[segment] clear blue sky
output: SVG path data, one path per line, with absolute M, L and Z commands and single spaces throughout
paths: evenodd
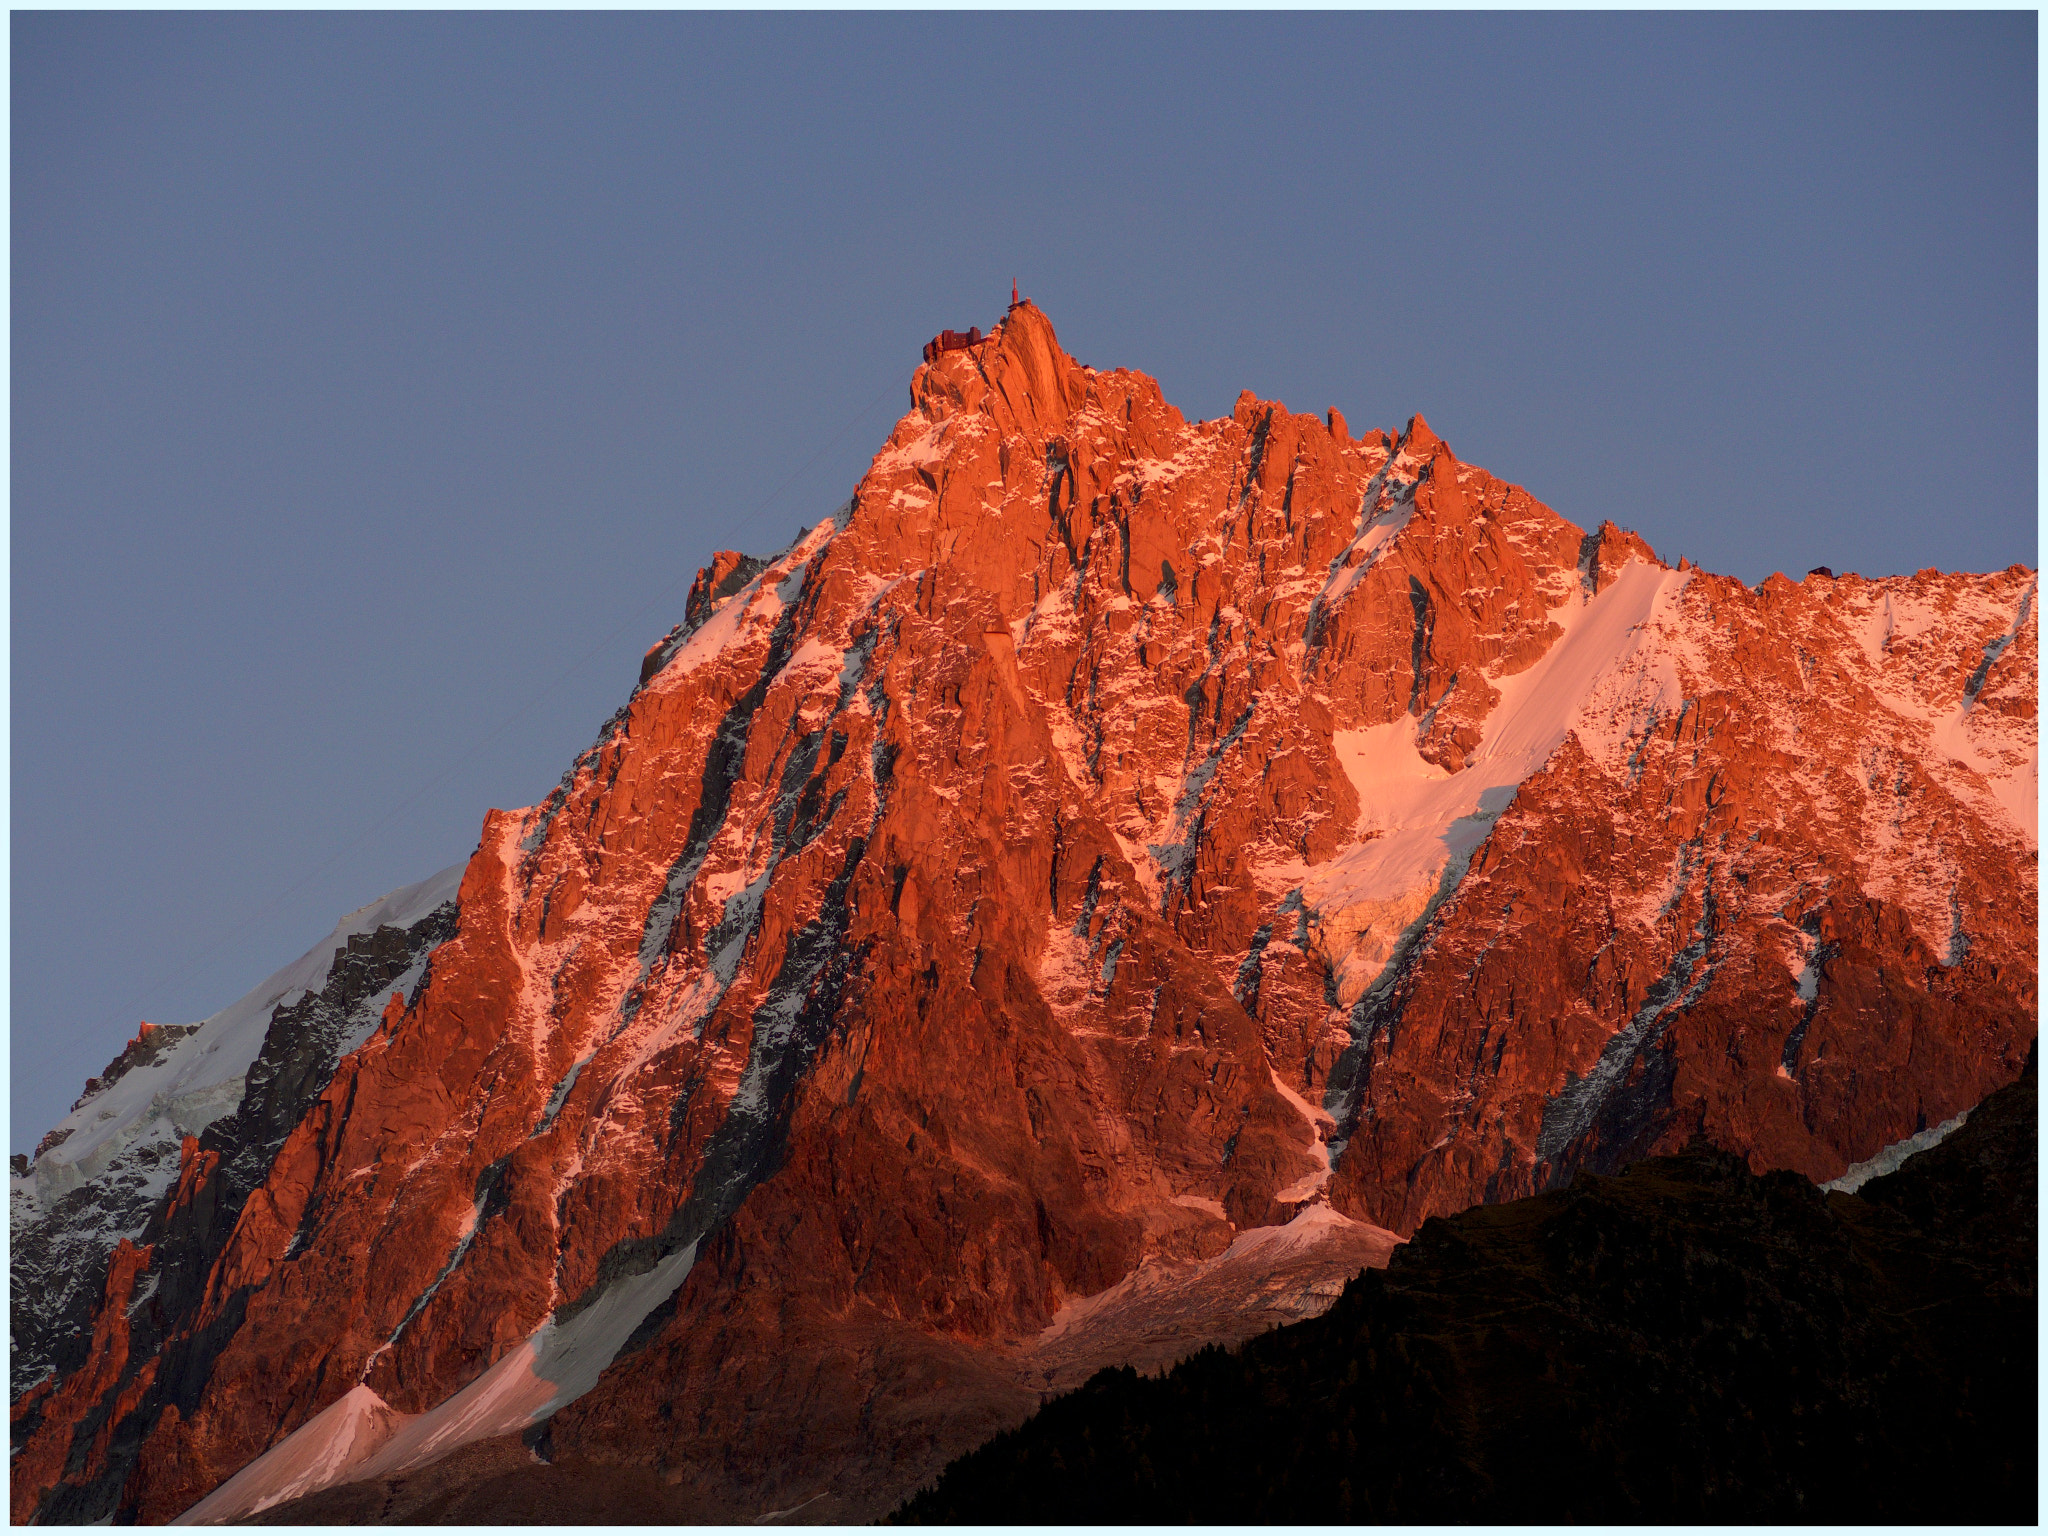
M 1016 274 L 1082 361 L 1146 369 L 1193 416 L 1224 414 L 1240 389 L 1387 427 L 1420 409 L 1455 448 L 1588 526 L 1609 516 L 1677 555 L 1756 581 L 1772 571 L 1977 569 L 2036 562 L 2036 19 L 2031 13 L 1850 16 L 228 16 L 14 13 L 12 21 L 13 1149 L 28 1148 L 143 1019 L 187 1022 L 219 1008 L 325 933 L 339 913 L 468 855 L 486 807 L 535 803 L 618 703 L 713 548 L 773 549 L 842 500 L 898 412 L 919 347 L 936 329 L 995 320 Z

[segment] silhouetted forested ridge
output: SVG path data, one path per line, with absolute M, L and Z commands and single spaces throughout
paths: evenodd
M 1739 1160 L 1700 1145 L 1546 1195 L 1427 1222 L 1386 1270 L 1363 1273 L 1326 1316 L 1272 1332 L 1234 1351 L 1207 1349 L 1154 1380 L 1109 1370 L 951 1467 L 894 1518 L 953 1523 L 1443 1521 L 2034 1522 L 2036 1510 L 2036 1075 L 2031 1059 L 2024 1078 L 1993 1095 L 1947 1140 L 1854 1195 L 1826 1194 L 1792 1173 L 1753 1176 Z

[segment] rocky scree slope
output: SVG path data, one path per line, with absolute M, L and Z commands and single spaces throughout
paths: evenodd
M 1143 375 L 1078 365 L 1027 301 L 981 342 L 920 367 L 906 414 L 845 507 L 769 561 L 718 555 L 626 704 L 540 807 L 490 814 L 427 970 L 327 1072 L 283 1135 L 219 1154 L 262 1171 L 245 1193 L 195 1146 L 143 1231 L 85 1276 L 97 1300 L 81 1358 L 37 1384 L 16 1376 L 15 1517 L 232 1518 L 341 1482 L 396 1484 L 461 1447 L 531 1440 L 522 1466 L 639 1468 L 671 1517 L 873 1516 L 1081 1371 L 1148 1347 L 1138 1313 L 1176 1317 L 1183 1348 L 1245 1328 L 1202 1277 L 1257 1260 L 1275 1229 L 1352 1272 L 1431 1216 L 1528 1194 L 1701 1136 L 1752 1164 L 1825 1180 L 2013 1079 L 2035 1034 L 2035 582 L 2031 572 L 1743 584 L 1661 561 L 1612 524 L 1587 533 L 1455 455 L 1418 417 L 1396 436 L 1242 397 L 1231 418 L 1188 423 Z M 1286 1306 L 1326 1305 L 1333 1286 L 1304 1277 Z
M 1253 1340 L 1234 1353 L 1209 1348 L 1157 1380 L 1111 1369 L 954 1466 L 902 1512 L 907 1521 L 932 1523 L 1601 1522 L 2033 1523 L 2038 1493 L 2037 1080 L 2031 1067 L 1941 1143 L 1855 1193 L 1824 1193 L 1792 1173 L 1751 1174 L 1739 1159 L 1700 1143 L 1610 1177 L 1582 1174 L 1563 1190 L 1427 1222 L 1385 1270 L 1364 1273 L 1328 1314 Z

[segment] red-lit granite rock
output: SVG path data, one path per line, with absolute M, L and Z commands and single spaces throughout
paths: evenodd
M 1330 1266 L 1370 1261 L 1366 1233 L 1529 1192 L 1703 1134 L 1753 1162 L 1825 1179 L 2017 1076 L 2035 1031 L 2033 573 L 1740 583 L 1663 563 L 1612 523 L 1588 534 L 1454 454 L 1419 416 L 1393 436 L 1242 396 L 1230 418 L 1188 423 L 1143 375 L 1078 366 L 1027 301 L 976 347 L 937 352 L 848 506 L 767 563 L 724 551 L 697 578 L 684 624 L 650 650 L 629 704 L 541 807 L 490 814 L 426 977 L 337 1068 L 232 1217 L 201 1212 L 201 1179 L 181 1179 L 157 1225 L 184 1278 L 139 1365 L 115 1325 L 43 1404 L 15 1466 L 16 1516 L 171 1518 L 358 1387 L 426 1431 L 482 1404 L 575 1374 L 548 1352 L 654 1287 L 544 1433 L 560 1464 L 653 1468 L 673 1517 L 738 1518 L 818 1499 L 842 1518 L 870 1518 L 1049 1389 L 1048 1338 L 1100 1338 L 1098 1365 L 1133 1356 L 1135 1332 L 1066 1325 L 1131 1278 L 1253 1262 L 1247 1236 L 1303 1214 Z M 1241 1335 L 1248 1309 L 1175 1311 L 1187 1347 Z M 440 1449 L 526 1425 L 482 1406 Z M 405 1476 L 390 1448 L 344 1462 L 347 1475 Z

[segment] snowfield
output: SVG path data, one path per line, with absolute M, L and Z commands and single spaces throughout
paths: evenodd
M 1370 729 L 1335 732 L 1335 750 L 1361 804 L 1357 841 L 1316 867 L 1294 861 L 1264 865 L 1261 882 L 1272 889 L 1298 889 L 1315 912 L 1339 975 L 1338 1001 L 1347 1008 L 1379 978 L 1403 933 L 1430 909 L 1433 897 L 1456 881 L 1522 782 L 1541 767 L 1574 730 L 1590 755 L 1607 766 L 1626 756 L 1628 742 L 1660 714 L 1675 713 L 1683 698 L 1676 668 L 1659 648 L 1658 620 L 1669 614 L 1691 576 L 1632 559 L 1599 596 L 1551 610 L 1548 617 L 1565 631 L 1537 663 L 1519 674 L 1490 680 L 1502 696 L 1486 720 L 1481 743 L 1463 771 L 1453 774 L 1423 759 L 1417 751 L 1417 721 L 1409 715 Z
M 558 1326 L 552 1318 L 466 1387 L 424 1414 L 406 1415 L 391 1410 L 375 1392 L 361 1383 L 171 1523 L 182 1525 L 226 1523 L 336 1484 L 395 1476 L 424 1465 L 467 1443 L 523 1430 L 589 1390 L 641 1322 L 682 1284 L 695 1260 L 695 1243 L 661 1259 L 651 1270 L 613 1282 L 593 1304 Z
M 194 1135 L 239 1105 L 248 1068 L 258 1055 L 275 1008 L 292 1004 L 325 984 L 337 950 L 352 936 L 371 933 L 383 926 L 408 927 L 456 895 L 465 864 L 457 864 L 342 917 L 327 938 L 169 1047 L 155 1064 L 134 1068 L 103 1089 L 84 1098 L 53 1130 L 62 1139 L 36 1158 L 28 1179 L 39 1208 L 101 1174 L 121 1153 L 145 1137 Z

